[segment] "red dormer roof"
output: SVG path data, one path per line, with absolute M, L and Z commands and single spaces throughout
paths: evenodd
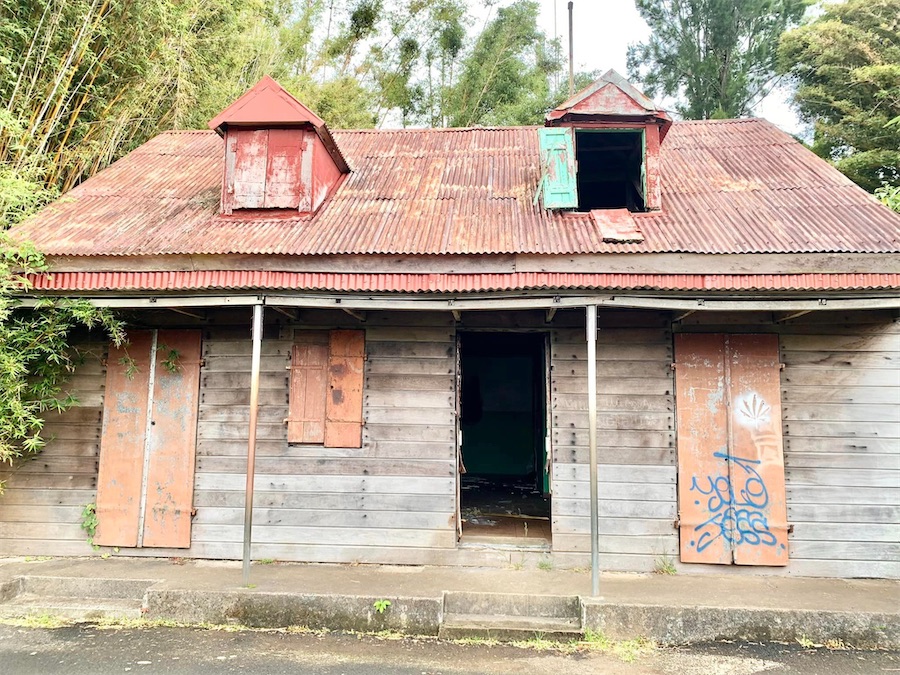
M 226 125 L 234 125 L 260 127 L 279 126 L 297 126 L 309 124 L 316 128 L 325 126 L 325 122 L 288 92 L 274 79 L 266 75 L 259 82 L 210 121 L 208 127 L 222 134 Z
M 655 103 L 615 71 L 611 69 L 589 86 L 546 114 L 546 126 L 556 126 L 563 122 L 592 120 L 603 121 L 623 120 L 642 121 L 656 120 L 660 122 L 660 142 L 673 124 L 670 116 Z

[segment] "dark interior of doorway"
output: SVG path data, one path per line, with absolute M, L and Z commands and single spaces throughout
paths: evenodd
M 526 545 L 547 543 L 550 539 L 550 521 L 549 474 L 545 456 L 546 414 L 546 394 L 545 333 L 471 332 L 461 334 L 461 406 L 462 456 L 460 505 L 463 541 L 487 540 Z

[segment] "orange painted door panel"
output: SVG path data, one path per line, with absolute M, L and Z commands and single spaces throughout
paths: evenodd
M 362 446 L 362 399 L 365 353 L 365 332 L 361 330 L 334 330 L 330 332 L 328 376 L 329 380 L 326 402 L 325 447 L 335 447 L 358 448 Z
M 788 547 L 780 390 L 780 367 L 777 335 L 735 335 L 727 337 L 728 371 L 731 417 L 730 461 L 733 502 L 733 546 L 735 563 L 745 565 L 786 565 L 788 561 Z
M 785 565 L 788 561 L 785 489 L 781 431 L 780 372 L 777 335 L 680 334 L 676 336 L 676 401 L 678 421 L 679 495 L 682 561 L 726 564 Z
M 98 526 L 93 540 L 98 545 L 132 547 L 138 546 L 145 440 L 149 393 L 149 369 L 152 334 L 149 330 L 129 332 L 130 345 L 120 348 L 110 346 L 108 355 L 96 505 Z
M 325 439 L 326 398 L 328 389 L 329 335 L 324 331 L 303 331 L 298 333 L 293 346 L 291 368 L 288 427 L 287 429 L 288 443 L 323 443 Z
M 725 396 L 725 348 L 723 336 L 718 334 L 675 334 L 679 494 L 679 506 L 681 529 L 681 562 L 732 563 L 732 552 L 728 539 L 717 525 L 717 517 L 728 505 L 729 465 L 723 454 L 727 452 L 727 416 Z
M 189 548 L 191 539 L 191 518 L 194 477 L 201 353 L 201 336 L 199 330 L 159 330 L 158 335 L 152 413 L 148 434 L 148 453 L 144 524 L 142 546 L 149 547 Z

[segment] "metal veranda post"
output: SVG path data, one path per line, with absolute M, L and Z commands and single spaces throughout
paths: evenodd
M 244 521 L 242 577 L 244 586 L 249 583 L 251 544 L 252 514 L 253 503 L 258 412 L 260 369 L 263 322 L 263 304 L 253 305 L 252 336 L 252 355 L 248 442 Z
M 591 561 L 592 595 L 596 597 L 599 593 L 599 528 L 597 433 L 597 375 L 596 352 L 597 322 L 597 305 L 587 305 L 586 310 L 587 368 L 588 390 L 588 421 L 589 453 L 591 551 Z

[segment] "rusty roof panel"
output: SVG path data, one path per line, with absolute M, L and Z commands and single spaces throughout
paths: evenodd
M 590 213 L 548 212 L 532 204 L 540 173 L 537 135 L 535 127 L 417 130 L 334 131 L 334 136 L 354 170 L 315 216 L 248 214 L 218 215 L 224 153 L 221 139 L 213 132 L 170 132 L 158 136 L 81 185 L 13 231 L 51 255 L 254 254 L 546 254 L 698 252 L 703 253 L 900 252 L 900 218 L 808 150 L 764 120 L 676 122 L 662 147 L 662 211 L 632 216 L 645 241 L 638 243 L 605 242 Z
M 310 273 L 245 270 L 241 271 L 141 272 L 66 272 L 30 276 L 36 291 L 144 291 L 243 290 L 251 289 L 365 292 L 446 293 L 554 289 L 705 291 L 773 291 L 882 290 L 900 289 L 900 274 L 803 274 L 781 275 L 711 275 L 533 273 L 480 274 L 348 273 Z

